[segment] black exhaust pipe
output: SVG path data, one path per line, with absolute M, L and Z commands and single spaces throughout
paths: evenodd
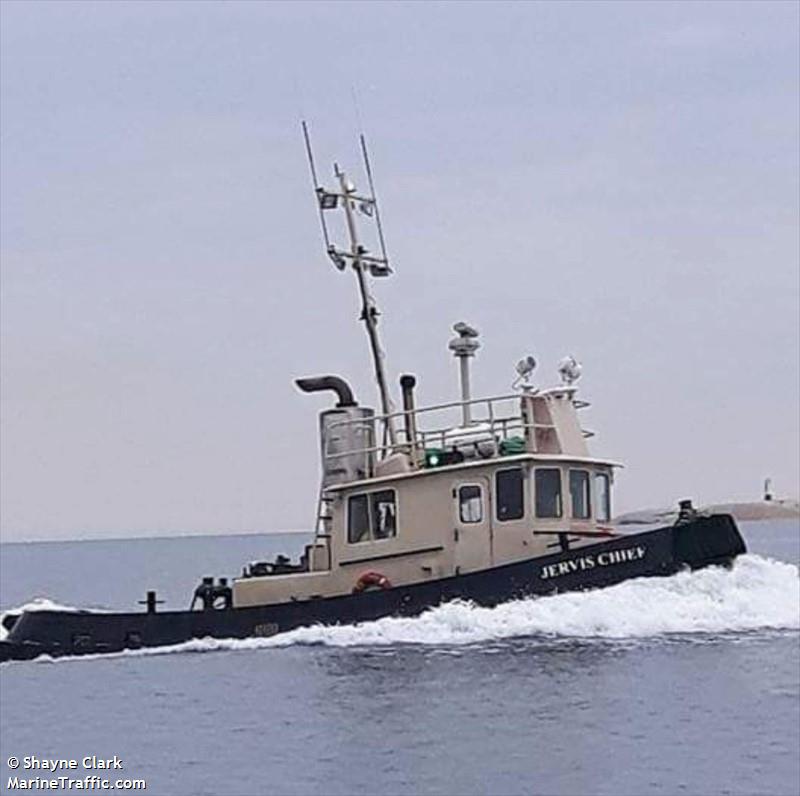
M 414 389 L 416 385 L 416 379 L 414 375 L 410 374 L 404 374 L 400 378 L 405 425 L 406 440 L 410 445 L 413 454 L 416 441 L 416 425 L 414 412 L 415 410 Z
M 328 390 L 335 392 L 338 398 L 337 407 L 352 407 L 358 405 L 350 387 L 342 378 L 334 375 L 301 378 L 294 380 L 297 387 L 306 393 L 310 393 Z

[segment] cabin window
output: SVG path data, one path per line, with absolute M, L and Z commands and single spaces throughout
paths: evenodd
M 370 536 L 370 531 L 368 501 L 368 496 L 365 494 L 350 496 L 348 503 L 348 542 L 355 543 L 368 540 Z
M 561 471 L 557 468 L 537 468 L 535 472 L 535 500 L 536 516 L 540 518 L 559 518 L 563 515 L 561 484 Z
M 476 485 L 463 485 L 458 489 L 459 505 L 459 514 L 461 523 L 479 523 L 483 521 L 483 507 L 482 490 L 480 486 Z
M 348 543 L 355 543 L 364 542 L 372 539 L 379 540 L 395 537 L 397 532 L 396 513 L 396 499 L 394 490 L 382 490 L 384 491 L 353 495 L 348 500 Z
M 596 507 L 597 519 L 602 522 L 608 522 L 611 518 L 611 508 L 610 479 L 608 473 L 595 473 Z
M 591 515 L 590 482 L 589 472 L 584 470 L 569 470 L 569 482 L 571 505 L 572 518 L 577 519 L 589 519 Z
M 495 476 L 496 498 L 496 516 L 499 521 L 508 521 L 520 519 L 524 516 L 523 472 L 520 468 L 498 471 Z
M 371 493 L 371 525 L 374 539 L 383 539 L 396 536 L 396 517 L 395 494 L 394 489 Z

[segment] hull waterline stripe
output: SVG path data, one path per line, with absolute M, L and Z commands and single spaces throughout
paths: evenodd
M 588 531 L 571 530 L 567 531 L 533 531 L 533 535 L 553 535 L 558 536 L 565 533 L 571 536 L 598 538 L 615 538 L 621 535 L 610 531 Z

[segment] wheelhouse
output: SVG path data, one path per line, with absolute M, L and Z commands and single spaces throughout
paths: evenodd
M 381 416 L 355 405 L 323 411 L 321 418 L 323 481 L 319 499 L 316 535 L 297 565 L 250 567 L 234 585 L 234 604 L 244 605 L 282 598 L 293 600 L 350 593 L 367 566 L 395 585 L 462 574 L 596 542 L 598 536 L 610 536 L 611 498 L 615 462 L 590 457 L 586 441 L 592 434 L 580 426 L 577 412 L 588 404 L 575 399 L 575 387 L 563 387 L 415 408 L 412 392 L 406 389 L 404 411 Z M 390 445 L 385 430 L 389 424 L 400 425 Z M 462 423 L 467 404 L 469 423 Z

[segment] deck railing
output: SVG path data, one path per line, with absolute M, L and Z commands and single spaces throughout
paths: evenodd
M 474 446 L 476 453 L 485 459 L 500 456 L 503 443 L 516 438 L 523 440 L 527 448 L 531 429 L 554 429 L 553 423 L 533 423 L 531 409 L 525 409 L 526 395 L 514 394 L 443 403 L 407 411 L 376 415 L 367 420 L 361 418 L 339 421 L 329 426 L 329 431 L 340 427 L 367 426 L 374 423 L 378 429 L 395 420 L 403 420 L 403 427 L 397 430 L 397 443 L 393 446 L 383 444 L 332 453 L 327 450 L 323 453 L 326 460 L 371 454 L 380 460 L 394 453 L 401 452 L 408 454 L 412 467 L 424 464 L 426 451 L 433 449 L 467 448 Z M 454 421 L 443 424 L 439 419 L 433 427 L 422 428 L 439 412 L 462 413 L 465 406 L 469 407 L 472 420 L 466 427 Z M 513 408 L 507 406 L 513 402 Z

